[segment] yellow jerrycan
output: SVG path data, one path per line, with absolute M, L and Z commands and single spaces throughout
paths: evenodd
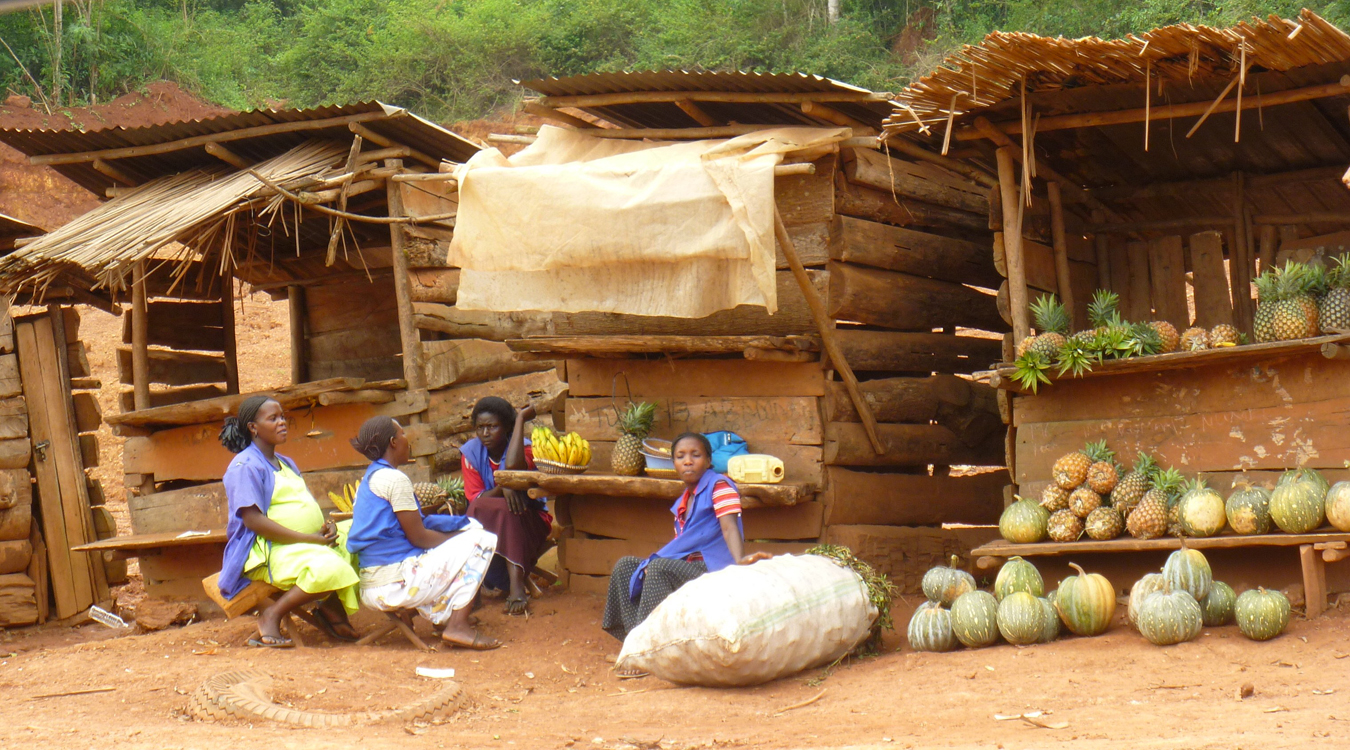
M 783 480 L 785 471 L 782 460 L 771 455 L 763 454 L 742 454 L 731 457 L 728 462 L 728 469 L 727 474 L 733 481 L 756 484 L 769 484 L 778 483 Z

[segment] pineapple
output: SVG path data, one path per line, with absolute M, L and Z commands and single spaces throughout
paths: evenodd
M 1070 491 L 1060 487 L 1051 481 L 1042 492 L 1040 503 L 1041 506 L 1051 513 L 1068 508 Z
M 1151 475 L 1157 468 L 1152 458 L 1144 452 L 1139 452 L 1133 470 L 1123 477 L 1112 491 L 1110 497 L 1111 505 L 1117 509 L 1122 517 L 1128 518 L 1131 512 L 1138 504 L 1150 487 Z
M 622 434 L 615 446 L 611 459 L 611 468 L 614 473 L 623 476 L 640 476 L 645 466 L 645 460 L 641 452 L 641 444 L 651 431 L 655 416 L 655 404 L 647 402 L 635 403 L 630 402 L 629 407 L 619 414 L 618 426 Z
M 1107 495 L 1113 490 L 1119 480 L 1119 474 L 1113 461 L 1115 453 L 1109 449 L 1104 440 L 1088 444 L 1082 452 L 1094 461 L 1089 467 L 1086 481 L 1088 486 L 1096 493 L 1100 495 Z
M 1271 321 L 1274 339 L 1283 341 L 1316 336 L 1318 332 L 1318 313 L 1315 294 L 1324 283 L 1325 276 L 1320 267 L 1312 267 L 1289 260 L 1283 268 L 1276 270 L 1276 293 Z
M 1202 328 L 1197 327 L 1193 327 L 1188 329 L 1181 335 L 1181 342 L 1180 346 L 1183 351 L 1198 351 L 1210 348 L 1210 340 L 1208 331 Z
M 1088 306 L 1088 312 L 1089 324 L 1095 329 L 1105 328 L 1121 320 L 1118 312 L 1119 294 L 1105 290 L 1099 289 L 1094 292 L 1093 298 Z
M 1158 353 L 1170 353 L 1176 351 L 1180 345 L 1180 337 L 1176 329 L 1170 322 L 1164 321 L 1154 321 L 1148 324 L 1154 329 L 1158 336 L 1160 341 L 1160 345 L 1158 349 Z
M 1335 260 L 1337 266 L 1326 274 L 1328 289 L 1319 301 L 1318 309 L 1320 329 L 1325 333 L 1343 333 L 1350 332 L 1350 253 L 1339 255 Z
M 1080 538 L 1084 530 L 1083 521 L 1066 508 L 1052 513 L 1047 524 L 1049 539 L 1058 542 L 1073 542 Z
M 1055 462 L 1052 469 L 1053 480 L 1059 486 L 1067 490 L 1075 489 L 1084 483 L 1087 478 L 1087 473 L 1092 463 L 1091 459 L 1079 450 L 1061 457 Z
M 1274 329 L 1273 322 L 1277 289 L 1276 277 L 1273 270 L 1267 270 L 1254 280 L 1258 297 L 1258 304 L 1254 316 L 1253 326 L 1255 339 L 1259 343 L 1274 341 Z
M 440 478 L 437 483 L 446 494 L 451 513 L 457 515 L 464 515 L 467 511 L 467 499 L 462 477 L 458 476 Z
M 444 504 L 449 498 L 449 493 L 439 484 L 431 482 L 418 482 L 413 485 L 413 491 L 421 509 L 424 513 L 433 512 Z
M 1124 529 L 1124 523 L 1119 512 L 1115 508 L 1104 506 L 1091 511 L 1086 520 L 1085 527 L 1087 535 L 1092 539 L 1099 541 L 1113 539 L 1121 535 Z
M 1209 333 L 1209 339 L 1211 347 L 1215 348 L 1231 346 L 1237 346 L 1240 342 L 1240 334 L 1235 326 L 1228 324 L 1222 323 L 1214 326 Z
M 1073 491 L 1069 500 L 1069 509 L 1074 515 L 1080 518 L 1085 518 L 1093 511 L 1102 506 L 1102 497 L 1085 485 Z
M 1151 539 L 1161 537 L 1166 531 L 1166 516 L 1167 512 L 1165 495 L 1151 490 L 1129 515 L 1126 524 L 1126 529 L 1131 536 L 1141 539 Z
M 1023 345 L 1030 341 L 1029 349 L 1040 353 L 1052 361 L 1063 345 L 1070 326 L 1069 315 L 1063 304 L 1057 301 L 1056 296 L 1043 294 L 1031 306 L 1038 335 L 1023 341 Z

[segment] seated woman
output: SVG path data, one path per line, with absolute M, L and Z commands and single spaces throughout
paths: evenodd
M 227 540 L 219 583 L 223 596 L 232 597 L 248 585 L 248 579 L 264 581 L 286 592 L 260 613 L 257 638 L 247 641 L 252 647 L 291 648 L 295 643 L 280 634 L 280 621 L 297 607 L 323 600 L 310 611 L 311 619 L 331 636 L 349 642 L 358 638 L 347 618 L 359 608 L 356 586 L 359 581 L 353 562 L 342 543 L 346 528 L 327 521 L 292 461 L 276 452 L 276 447 L 287 441 L 287 420 L 279 402 L 260 395 L 243 400 L 235 417 L 227 418 L 219 436 L 222 444 L 235 455 L 222 478 L 228 502 Z
M 497 582 L 489 575 L 489 585 L 509 584 L 505 610 L 508 614 L 519 615 L 527 613 L 528 595 L 525 584 L 527 575 L 537 562 L 552 527 L 552 519 L 542 499 L 531 499 L 525 492 L 497 487 L 493 474 L 500 468 L 520 470 L 531 469 L 535 466 L 532 451 L 525 437 L 525 424 L 536 415 L 533 406 L 526 406 L 518 412 L 505 400 L 497 397 L 486 397 L 477 402 L 470 417 L 478 436 L 462 445 L 462 473 L 466 496 L 469 502 L 468 514 L 497 536 L 499 559 L 505 560 L 508 582 Z
M 442 641 L 455 646 L 477 650 L 500 648 L 501 642 L 479 633 L 470 620 L 471 607 L 496 548 L 496 537 L 465 516 L 422 515 L 409 478 L 396 468 L 410 461 L 410 446 L 402 427 L 391 417 L 373 417 L 365 422 L 351 445 L 372 462 L 357 490 L 347 546 L 360 560 L 361 601 L 370 608 L 395 612 L 411 626 L 411 610 L 416 610 L 440 630 Z
M 744 554 L 740 497 L 734 482 L 712 470 L 712 450 L 707 437 L 697 433 L 685 433 L 676 438 L 671 447 L 676 471 L 687 487 L 672 507 L 675 530 L 674 539 L 645 561 L 628 555 L 615 563 L 601 628 L 622 641 L 667 597 L 686 583 L 707 572 L 719 570 L 734 564 L 749 564 L 771 556 L 766 553 Z

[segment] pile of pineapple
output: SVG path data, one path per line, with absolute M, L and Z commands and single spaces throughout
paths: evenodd
M 1290 261 L 1282 267 L 1265 271 L 1254 281 L 1258 295 L 1258 305 L 1254 318 L 1253 334 L 1258 342 L 1280 341 L 1317 336 L 1319 332 L 1326 333 L 1350 332 L 1350 252 L 1336 257 L 1333 268 Z
M 1115 461 L 1115 455 L 1102 440 L 1059 458 L 1053 466 L 1051 483 L 1042 492 L 1040 504 L 1049 514 L 1046 533 L 1053 542 L 1073 542 L 1086 535 L 1095 541 L 1114 539 L 1126 531 L 1136 538 L 1147 539 L 1159 537 L 1169 532 L 1180 533 L 1177 516 L 1178 501 L 1188 487 L 1180 473 L 1174 468 L 1162 469 L 1149 454 L 1140 452 L 1131 471 L 1127 472 Z

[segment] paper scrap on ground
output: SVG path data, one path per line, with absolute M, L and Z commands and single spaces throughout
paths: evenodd
M 448 679 L 455 677 L 455 670 L 452 668 L 441 668 L 417 667 L 415 671 L 416 675 L 431 679 Z

